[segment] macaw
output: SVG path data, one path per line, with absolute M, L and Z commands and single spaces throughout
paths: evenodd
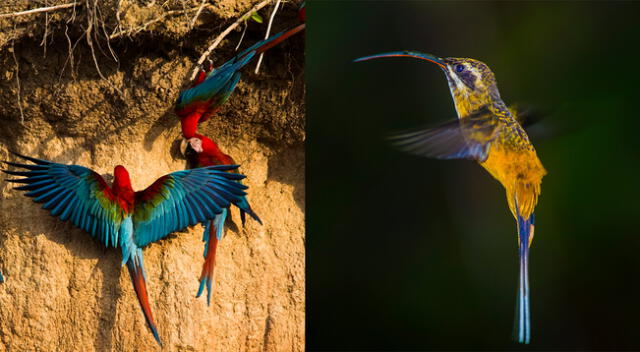
M 143 191 L 133 192 L 128 171 L 121 164 L 115 167 L 112 188 L 96 171 L 77 165 L 66 165 L 13 153 L 17 156 L 34 164 L 25 164 L 10 162 L 4 163 L 27 171 L 1 170 L 7 174 L 21 177 L 6 181 L 25 185 L 14 188 L 23 191 L 37 203 L 44 203 L 42 207 L 63 221 L 70 220 L 75 226 L 84 230 L 108 247 L 122 247 L 122 265 L 126 264 L 139 302 L 148 326 L 157 342 L 162 346 L 152 314 L 147 293 L 146 276 L 143 264 L 142 248 L 148 244 L 162 239 L 171 233 L 199 223 L 215 219 L 233 204 L 248 212 L 252 211 L 244 197 L 247 187 L 237 182 L 246 176 L 228 171 L 237 169 L 238 165 L 219 165 L 174 172 L 161 177 Z
M 200 297 L 203 292 L 205 285 L 207 289 L 207 304 L 210 305 L 212 280 L 215 263 L 215 256 L 218 242 L 224 235 L 224 226 L 228 213 L 226 208 L 222 213 L 218 214 L 215 219 L 203 223 L 204 228 L 203 241 L 205 244 L 204 259 L 205 258 L 200 278 L 200 285 L 196 297 Z M 218 165 L 231 164 L 235 164 L 232 157 L 222 152 L 214 141 L 200 134 L 194 134 L 196 135 L 183 143 L 183 152 L 187 159 L 190 168 L 197 168 Z M 262 225 L 262 221 L 251 208 L 245 196 L 243 196 L 241 202 L 240 213 L 243 226 L 246 220 L 245 212 Z
M 306 3 L 304 0 L 299 7 L 298 12 L 298 17 L 301 22 L 306 22 Z
M 529 261 L 529 249 L 534 236 L 535 222 L 534 210 L 541 192 L 541 183 L 546 171 L 538 157 L 535 149 L 523 127 L 516 108 L 507 106 L 500 96 L 495 75 L 485 63 L 471 58 L 440 58 L 430 54 L 411 51 L 397 51 L 364 57 L 354 60 L 357 62 L 389 57 L 405 57 L 423 60 L 437 65 L 445 74 L 458 117 L 452 121 L 433 128 L 424 129 L 393 136 L 392 140 L 398 147 L 412 154 L 441 159 L 468 159 L 475 160 L 497 180 L 505 189 L 508 207 L 516 221 L 517 229 L 520 265 L 515 327 L 515 338 L 519 343 L 528 344 L 531 336 L 530 317 L 528 265 Z
M 253 57 L 275 46 L 289 37 L 299 32 L 305 28 L 305 24 L 303 23 L 287 31 L 283 31 L 255 44 L 242 52 L 216 69 L 209 65 L 208 72 L 201 70 L 190 88 L 181 92 L 176 102 L 175 113 L 180 118 L 183 136 L 188 139 L 194 137 L 197 130 L 197 124 L 206 120 L 220 109 L 223 104 L 228 100 L 240 80 L 240 69 L 246 65 Z
M 4 283 L 5 281 L 5 279 L 1 271 L 0 272 L 0 283 Z

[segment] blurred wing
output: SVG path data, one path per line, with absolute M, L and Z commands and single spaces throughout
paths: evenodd
M 165 237 L 171 233 L 201 222 L 212 220 L 232 203 L 236 204 L 241 202 L 247 188 L 237 181 L 246 177 L 237 173 L 225 172 L 237 168 L 237 165 L 220 165 L 179 171 L 163 176 L 146 189 L 136 193 L 136 204 L 133 216 L 135 241 L 137 246 L 141 247 Z
M 111 189 L 100 175 L 90 169 L 76 165 L 66 165 L 29 157 L 14 153 L 14 154 L 35 164 L 24 164 L 5 162 L 9 165 L 29 170 L 27 171 L 14 171 L 2 170 L 3 172 L 11 175 L 24 177 L 6 181 L 25 184 L 14 189 L 28 191 L 25 195 L 32 198 L 35 203 L 44 203 L 42 208 L 49 210 L 52 216 L 56 216 L 64 221 L 69 220 L 76 226 L 86 231 L 107 246 L 118 246 L 118 231 L 124 215 L 124 211 L 115 201 Z
M 540 121 L 549 115 L 549 112 L 529 107 L 525 107 L 518 105 L 513 105 L 509 107 L 509 110 L 513 116 L 515 116 L 519 124 L 524 128 L 528 127 Z
M 423 129 L 411 132 L 394 135 L 388 138 L 395 146 L 404 151 L 412 154 L 440 159 L 474 159 L 480 161 L 485 161 L 488 155 L 491 142 L 499 135 L 502 125 L 494 115 L 485 108 L 471 115 L 451 121 L 434 128 Z

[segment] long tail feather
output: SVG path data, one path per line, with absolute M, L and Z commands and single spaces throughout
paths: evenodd
M 200 278 L 200 285 L 196 297 L 199 298 L 203 292 L 205 287 L 207 288 L 207 304 L 210 305 L 212 289 L 213 274 L 215 265 L 215 259 L 218 241 L 223 237 L 224 231 L 224 225 L 227 214 L 227 209 L 225 208 L 221 214 L 217 215 L 215 219 L 206 224 L 203 240 L 205 242 L 204 261 Z
M 126 264 L 139 302 L 146 320 L 148 326 L 159 345 L 162 346 L 162 344 L 152 314 L 149 302 L 146 285 L 142 254 L 141 249 L 136 249 L 135 255 L 130 256 Z
M 534 217 L 533 213 L 528 219 L 525 219 L 518 214 L 519 254 L 520 261 L 518 293 L 514 331 L 515 338 L 519 343 L 526 344 L 530 343 L 531 328 L 530 323 L 531 318 L 530 313 L 528 269 L 529 248 L 534 232 Z
M 268 39 L 266 43 L 256 49 L 256 54 L 259 54 L 277 45 L 286 39 L 295 34 L 305 29 L 305 24 L 303 23 L 283 33 L 272 40 Z

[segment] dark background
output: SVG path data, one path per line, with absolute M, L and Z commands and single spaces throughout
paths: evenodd
M 640 3 L 518 2 L 370 2 L 308 1 L 307 72 L 307 349 L 312 350 L 562 350 L 613 349 L 640 350 L 640 250 L 638 171 L 640 152 L 638 99 L 640 80 L 638 52 Z M 400 153 L 387 145 L 383 138 L 389 131 L 435 124 L 456 117 L 444 75 L 435 65 L 416 60 L 396 59 L 351 63 L 357 57 L 406 48 L 444 56 L 477 58 L 487 63 L 495 73 L 506 104 L 520 103 L 547 111 L 549 115 L 528 130 L 547 172 L 536 212 L 536 231 L 530 258 L 532 342 L 527 348 L 511 342 L 517 283 L 516 224 L 508 210 L 503 188 L 474 162 L 430 160 Z

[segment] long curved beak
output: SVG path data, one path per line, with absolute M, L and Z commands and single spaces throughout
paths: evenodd
M 366 61 L 374 59 L 382 58 L 395 57 L 407 57 L 419 59 L 428 61 L 436 64 L 440 66 L 441 68 L 446 69 L 446 63 L 440 58 L 430 54 L 423 53 L 412 51 L 399 51 L 395 52 L 391 52 L 362 57 L 354 60 L 354 62 L 359 62 Z

